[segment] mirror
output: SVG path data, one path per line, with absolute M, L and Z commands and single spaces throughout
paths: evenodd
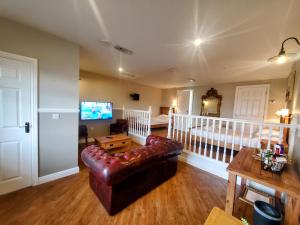
M 212 88 L 211 89 L 207 91 L 206 95 L 204 95 L 202 96 L 201 109 L 201 115 L 216 117 L 220 117 L 220 112 L 222 97 L 220 94 L 219 96 L 216 89 Z

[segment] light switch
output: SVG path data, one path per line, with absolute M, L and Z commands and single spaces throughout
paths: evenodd
M 54 114 L 52 114 L 52 119 L 58 120 L 60 118 L 60 114 L 56 113 Z

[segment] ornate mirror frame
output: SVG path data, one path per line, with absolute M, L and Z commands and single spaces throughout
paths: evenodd
M 222 99 L 222 95 L 219 95 L 217 91 L 213 88 L 212 88 L 207 91 L 206 95 L 203 95 L 201 99 L 202 99 L 201 104 L 201 115 L 203 115 L 215 117 L 220 117 L 220 112 Z M 218 100 L 217 107 L 217 113 L 209 113 L 205 114 L 204 109 L 204 105 L 205 107 L 204 101 L 206 101 L 212 98 L 214 98 Z

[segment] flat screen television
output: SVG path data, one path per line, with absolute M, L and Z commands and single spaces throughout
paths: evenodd
M 103 120 L 112 119 L 112 103 L 110 102 L 94 102 L 82 101 L 80 107 L 80 119 L 83 120 Z

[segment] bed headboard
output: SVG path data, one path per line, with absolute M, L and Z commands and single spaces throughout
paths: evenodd
M 169 107 L 160 107 L 160 114 L 163 114 L 168 115 L 169 111 Z M 175 113 L 175 108 L 172 108 L 173 113 Z

